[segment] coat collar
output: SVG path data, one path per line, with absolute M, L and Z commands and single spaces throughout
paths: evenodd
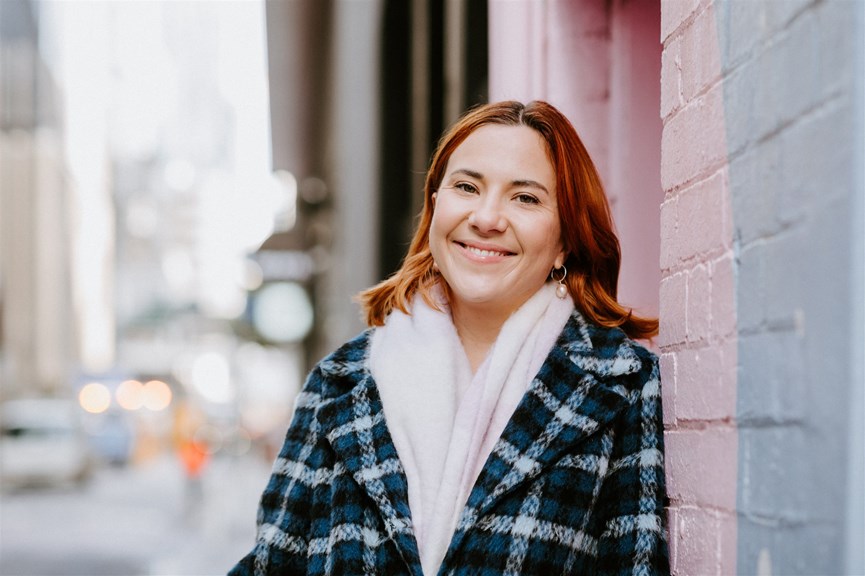
M 485 465 L 474 487 L 450 548 L 455 549 L 465 534 L 498 499 L 539 474 L 582 438 L 592 434 L 614 418 L 637 392 L 626 385 L 633 379 L 620 377 L 638 372 L 643 365 L 638 349 L 620 330 L 598 327 L 589 323 L 575 310 L 515 412 L 493 451 L 508 455 L 506 467 Z M 371 332 L 367 331 L 320 364 L 322 376 L 334 386 L 332 400 L 323 405 L 319 413 L 319 421 L 339 460 L 378 507 L 387 532 L 413 573 L 421 574 L 418 549 L 412 528 L 406 477 L 385 422 L 381 399 L 368 367 L 367 357 Z

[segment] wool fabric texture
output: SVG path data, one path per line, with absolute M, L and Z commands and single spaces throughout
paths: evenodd
M 370 349 L 370 371 L 378 387 L 388 428 L 406 474 L 410 511 L 424 574 L 428 576 L 436 574 L 452 537 L 461 511 L 486 459 L 574 308 L 572 300 L 556 298 L 556 285 L 547 283 L 506 320 L 485 360 L 473 375 L 442 291 L 435 293 L 441 309 L 433 309 L 421 298 L 415 298 L 409 315 L 396 310 L 390 314 L 385 325 L 373 333 Z
M 552 575 L 556 574 L 641 575 L 669 574 L 666 528 L 663 441 L 659 371 L 656 357 L 617 329 L 592 325 L 575 309 L 494 446 L 470 492 L 438 572 L 442 576 Z M 255 547 L 230 572 L 230 576 L 293 574 L 322 575 L 422 575 L 422 569 L 410 508 L 406 473 L 389 430 L 378 388 L 368 366 L 372 328 L 341 347 L 313 368 L 297 400 L 295 414 L 261 500 Z

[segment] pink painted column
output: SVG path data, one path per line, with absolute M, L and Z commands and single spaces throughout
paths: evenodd
M 658 311 L 659 206 L 663 198 L 660 183 L 660 123 L 657 115 L 659 62 L 651 60 L 653 54 L 660 60 L 657 0 L 636 0 L 612 7 L 604 0 L 489 0 L 490 40 L 490 100 L 547 100 L 564 112 L 574 125 L 596 164 L 607 189 L 623 252 L 623 265 L 619 283 L 620 300 L 643 314 L 656 315 Z
M 520 0 L 490 0 L 488 6 L 489 28 L 489 92 L 491 101 L 513 99 L 524 101 L 543 99 L 558 107 L 573 123 L 603 176 L 607 173 L 609 97 L 609 25 L 605 3 L 595 0 L 554 1 Z
M 595 0 L 547 1 L 547 27 L 545 32 L 547 87 L 546 97 L 566 114 L 577 130 L 599 171 L 605 184 L 609 185 L 610 167 L 610 125 L 611 54 L 610 15 L 606 2 Z
M 489 60 L 489 92 L 491 101 L 510 100 L 528 101 L 534 99 L 542 99 L 546 97 L 546 55 L 544 39 L 546 24 L 545 2 L 537 2 L 502 0 L 490 0 L 488 4 L 489 36 L 490 55 Z
M 660 97 L 661 45 L 659 38 L 660 22 L 660 6 L 658 0 L 633 0 L 626 2 L 613 2 L 610 14 L 610 56 L 609 173 L 606 179 L 606 186 L 622 251 L 622 262 L 618 288 L 618 300 L 643 315 L 657 317 L 659 313 L 660 206 L 664 198 L 661 182 L 660 167 L 662 122 L 659 115 Z
M 671 502 L 670 516 L 672 569 L 675 574 L 719 575 L 736 573 L 736 514 L 737 472 L 736 385 L 737 348 L 732 219 L 720 54 L 713 3 L 700 0 L 662 0 L 661 36 L 663 43 L 661 86 L 661 114 L 663 126 L 661 173 L 665 197 L 661 211 L 660 347 L 665 419 L 668 489 Z

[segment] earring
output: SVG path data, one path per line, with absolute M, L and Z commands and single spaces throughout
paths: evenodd
M 561 277 L 556 279 L 555 274 L 560 269 L 553 269 L 550 274 L 550 278 L 557 282 L 559 284 L 556 288 L 556 296 L 560 299 L 564 299 L 568 292 L 568 288 L 564 283 L 567 273 L 566 267 L 563 265 L 561 268 Z

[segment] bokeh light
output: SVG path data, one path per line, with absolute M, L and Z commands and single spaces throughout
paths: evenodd
M 78 397 L 81 407 L 89 413 L 97 414 L 105 412 L 111 406 L 111 394 L 108 388 L 104 384 L 97 382 L 92 382 L 85 385 L 80 391 Z
M 193 363 L 191 377 L 193 387 L 207 400 L 216 403 L 229 403 L 234 397 L 231 385 L 230 367 L 226 358 L 218 352 L 205 352 L 196 358 Z
M 301 341 L 309 332 L 313 326 L 314 316 L 313 308 L 307 292 L 301 285 L 293 282 L 273 282 L 260 289 L 256 295 L 252 318 L 255 327 L 261 335 L 270 341 L 280 343 Z
M 142 391 L 143 406 L 151 411 L 161 411 L 165 409 L 170 405 L 172 398 L 172 392 L 170 388 L 165 382 L 158 380 L 152 380 L 144 384 Z
M 143 406 L 142 383 L 136 380 L 126 380 L 119 385 L 115 393 L 117 403 L 123 408 L 127 410 L 134 411 L 139 409 Z

